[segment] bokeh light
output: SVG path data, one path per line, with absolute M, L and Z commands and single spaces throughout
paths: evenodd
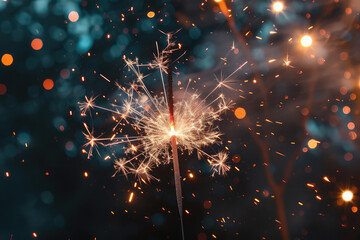
M 236 109 L 234 115 L 235 113 L 235 115 L 238 119 L 242 119 L 245 118 L 246 114 L 246 110 L 243 108 L 240 107 Z
M 149 18 L 153 18 L 155 16 L 155 12 L 151 11 L 150 10 L 147 14 L 148 19 Z
M 78 12 L 74 11 L 71 11 L 68 16 L 68 18 L 71 22 L 75 22 L 78 21 L 79 17 L 79 16 Z
M 43 83 L 43 85 L 44 89 L 49 90 L 50 90 L 54 87 L 54 83 L 52 79 L 45 79 Z
M 308 35 L 306 35 L 302 37 L 301 40 L 301 45 L 304 47 L 309 47 L 311 46 L 313 41 L 311 37 Z
M 317 146 L 319 142 L 320 141 L 318 141 L 314 139 L 310 139 L 308 142 L 308 147 L 311 149 L 315 149 Z
M 343 192 L 342 195 L 343 200 L 347 202 L 351 201 L 353 198 L 353 193 L 349 190 L 347 190 Z
M 272 8 L 274 12 L 278 13 L 282 11 L 283 11 L 284 7 L 284 6 L 283 2 L 279 1 L 277 1 L 273 3 Z
M 7 88 L 5 84 L 0 84 L 0 95 L 2 95 L 6 94 L 7 90 Z
M 6 66 L 10 66 L 13 62 L 13 58 L 11 54 L 4 54 L 1 59 L 2 64 Z
M 33 39 L 31 43 L 31 47 L 35 50 L 39 50 L 43 47 L 43 43 L 41 39 L 38 38 L 34 38 L 36 39 Z

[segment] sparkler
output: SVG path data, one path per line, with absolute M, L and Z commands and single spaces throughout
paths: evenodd
M 199 94 L 188 92 L 189 87 L 192 82 L 190 78 L 181 97 L 174 103 L 172 83 L 171 55 L 175 50 L 175 43 L 171 41 L 171 34 L 167 34 L 167 47 L 160 52 L 157 44 L 157 53 L 153 62 L 146 64 L 140 64 L 138 59 L 130 60 L 124 56 L 124 60 L 129 70 L 137 77 L 127 88 L 116 83 L 121 92 L 120 96 L 125 98 L 119 106 L 119 100 L 107 107 L 95 104 L 96 97 L 85 97 L 85 102 L 79 103 L 82 116 L 91 115 L 92 110 L 98 110 L 110 113 L 115 124 L 110 137 L 95 137 L 93 132 L 84 122 L 85 130 L 84 134 L 87 141 L 82 152 L 87 153 L 89 159 L 93 154 L 94 150 L 100 154 L 98 148 L 126 144 L 125 150 L 126 158 L 116 158 L 114 152 L 115 162 L 114 167 L 116 171 L 114 175 L 121 173 L 127 177 L 129 173 L 135 175 L 138 180 L 145 183 L 156 178 L 150 173 L 153 168 L 162 164 L 173 162 L 177 204 L 181 221 L 182 235 L 184 239 L 182 216 L 183 212 L 178 151 L 190 153 L 197 152 L 198 158 L 205 157 L 210 164 L 213 175 L 217 173 L 223 176 L 230 168 L 226 162 L 228 154 L 223 151 L 211 155 L 203 151 L 204 147 L 221 143 L 221 132 L 214 122 L 221 120 L 220 115 L 231 107 L 231 101 L 226 101 L 222 94 L 216 94 L 216 90 L 222 87 L 229 88 L 230 77 L 244 66 L 246 62 L 227 77 L 219 80 L 217 85 L 205 98 L 201 98 Z M 145 77 L 140 70 L 141 66 L 150 69 L 159 69 L 163 90 L 163 96 L 154 95 L 147 87 L 144 81 Z M 124 127 L 131 127 L 136 134 L 132 135 L 122 134 Z M 164 79 L 166 73 L 168 77 L 168 91 L 166 91 Z

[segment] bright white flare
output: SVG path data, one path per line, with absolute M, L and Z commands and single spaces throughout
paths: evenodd
M 312 38 L 308 35 L 306 35 L 302 37 L 300 43 L 301 41 L 301 45 L 304 47 L 310 47 L 312 44 Z
M 343 192 L 342 195 L 343 200 L 347 202 L 351 201 L 353 198 L 353 193 L 351 191 L 347 190 Z
M 273 11 L 277 13 L 281 12 L 284 8 L 284 4 L 282 2 L 278 1 L 277 1 L 273 3 L 272 7 Z

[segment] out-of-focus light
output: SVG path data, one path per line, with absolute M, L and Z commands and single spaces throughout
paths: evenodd
M 31 47 L 35 50 L 39 50 L 43 47 L 43 43 L 41 39 L 38 38 L 34 38 L 36 39 L 33 39 L 31 43 Z
M 238 119 L 242 119 L 245 118 L 246 114 L 246 110 L 243 108 L 240 107 L 236 109 L 234 113 L 235 115 Z
M 71 11 L 68 16 L 68 17 L 71 22 L 75 22 L 78 21 L 79 17 L 79 16 L 78 12 L 74 11 Z
M 6 66 L 10 66 L 13 62 L 13 58 L 11 54 L 4 54 L 1 59 L 2 64 Z
M 54 83 L 53 80 L 49 79 L 45 79 L 43 83 L 43 85 L 44 89 L 49 90 L 50 90 L 54 87 Z
M 308 147 L 311 149 L 315 149 L 317 146 L 319 142 L 320 141 L 318 141 L 314 139 L 310 139 L 308 142 Z
M 284 4 L 280 1 L 277 1 L 273 3 L 272 7 L 273 11 L 277 13 L 281 12 L 284 8 Z
M 302 37 L 301 40 L 301 45 L 304 47 L 310 47 L 312 44 L 312 38 L 308 35 L 306 35 Z
M 208 200 L 206 201 L 204 201 L 203 205 L 205 209 L 210 209 L 212 205 L 212 202 Z
M 343 192 L 342 195 L 343 200 L 347 202 L 351 201 L 353 198 L 353 193 L 349 190 L 347 190 Z
M 155 12 L 151 11 L 150 10 L 147 14 L 148 19 L 149 18 L 153 18 L 155 16 Z
M 352 212 L 354 213 L 358 212 L 358 207 L 354 206 L 352 208 Z
M 7 90 L 7 88 L 5 84 L 0 84 L 0 95 L 2 95 L 6 94 Z
M 216 2 L 221 2 L 223 0 L 213 0 Z
M 343 109 L 343 113 L 345 114 L 349 114 L 351 112 L 351 108 L 348 106 L 344 106 Z

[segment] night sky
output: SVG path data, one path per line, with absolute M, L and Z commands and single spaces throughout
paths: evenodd
M 219 107 L 217 97 L 231 105 L 207 127 L 221 132 L 215 143 L 202 145 L 200 150 L 181 151 L 181 136 L 178 141 L 183 205 L 185 239 L 203 240 L 210 239 L 306 239 L 351 240 L 360 238 L 360 143 L 359 139 L 360 109 L 360 2 L 356 0 L 181 0 L 82 1 L 78 0 L 0 0 L 0 240 L 40 239 L 130 239 L 182 239 L 180 220 L 175 192 L 174 167 L 162 156 L 157 159 L 163 164 L 152 164 L 149 173 L 153 178 L 150 182 L 135 171 L 146 155 L 132 159 L 142 152 L 141 141 L 134 142 L 134 151 L 129 140 L 109 146 L 113 134 L 119 137 L 146 136 L 146 129 L 135 129 L 136 120 L 123 117 L 127 93 L 136 82 L 135 91 L 144 93 L 139 77 L 129 69 L 126 59 L 137 61 L 150 95 L 156 100 L 165 99 L 168 87 L 167 74 L 163 72 L 165 88 L 164 92 L 159 70 L 148 65 L 167 45 L 167 33 L 173 33 L 171 54 L 175 111 L 178 103 L 190 101 L 191 96 L 197 96 L 200 103 L 210 104 L 199 113 L 211 113 Z M 228 154 L 227 161 L 220 164 L 230 167 L 225 174 L 219 174 L 214 156 L 220 152 Z M 113 163 L 120 159 L 133 161 L 128 164 L 128 174 L 116 171 Z M 143 104 L 139 111 L 143 114 L 150 114 L 156 104 Z M 79 107 L 93 97 L 95 104 L 83 112 Z M 96 140 L 97 147 L 89 146 L 89 137 L 108 138 L 104 142 Z M 135 106 L 149 100 L 140 97 L 133 99 Z M 170 141 L 163 148 L 171 151 Z M 98 107 L 115 110 L 111 113 Z M 191 127 L 195 120 L 184 125 Z M 188 91 L 183 93 L 190 79 Z M 198 131 L 194 136 L 203 136 Z

